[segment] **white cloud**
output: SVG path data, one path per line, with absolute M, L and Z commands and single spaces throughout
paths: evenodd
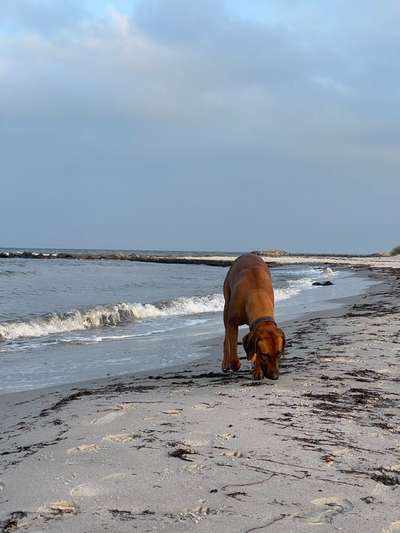
M 0 4 L 0 31 L 3 27 L 21 31 L 27 30 L 52 33 L 74 25 L 85 15 L 85 0 L 64 0 L 60 1 L 48 0 L 2 0 Z
M 0 138 L 3 166 L 10 175 L 26 176 L 34 169 L 49 180 L 72 175 L 97 187 L 97 176 L 143 176 L 150 182 L 162 178 L 181 185 L 164 189 L 164 197 L 183 194 L 182 182 L 215 184 L 229 181 L 236 196 L 232 203 L 240 209 L 243 179 L 262 191 L 267 191 L 266 182 L 294 208 L 305 190 L 298 184 L 305 183 L 314 191 L 322 183 L 335 186 L 332 195 L 358 197 L 361 190 L 370 194 L 364 205 L 374 205 L 373 191 L 378 177 L 398 195 L 399 131 L 398 74 L 393 67 L 400 38 L 387 13 L 378 17 L 388 22 L 384 30 L 375 29 L 370 35 L 366 15 L 377 15 L 368 1 L 362 22 L 351 7 L 347 8 L 351 20 L 344 20 L 343 27 L 331 18 L 324 37 L 323 10 L 313 7 L 313 17 L 307 18 L 303 3 L 288 22 L 264 23 L 236 18 L 216 2 L 158 1 L 144 2 L 133 17 L 112 8 L 94 19 L 80 13 L 51 12 L 45 27 L 27 23 L 28 15 L 20 14 L 19 31 L 0 34 Z M 224 201 L 224 191 L 215 185 L 216 203 Z M 312 208 L 313 191 L 304 201 Z M 336 5 L 346 8 L 341 0 Z M 355 16 L 354 32 L 350 31 Z
M 145 129 L 170 129 L 173 134 L 166 142 L 169 150 L 175 142 L 196 145 L 202 150 L 204 144 L 221 143 L 223 151 L 229 146 L 263 151 L 265 138 L 273 150 L 283 153 L 288 150 L 311 155 L 332 153 L 332 157 L 348 155 L 354 142 L 354 153 L 358 155 L 358 139 L 368 142 L 368 130 L 375 127 L 376 117 L 375 101 L 385 98 L 397 99 L 395 89 L 375 79 L 375 72 L 380 66 L 386 73 L 387 59 L 378 65 L 364 57 L 361 64 L 359 57 L 343 59 L 343 50 L 327 52 L 298 46 L 299 36 L 287 31 L 233 19 L 220 9 L 215 12 L 209 2 L 193 4 L 176 0 L 172 2 L 144 2 L 136 20 L 110 7 L 107 17 L 53 34 L 28 31 L 5 36 L 0 42 L 0 60 L 3 83 L 0 89 L 0 109 L 4 117 L 29 116 L 31 120 L 49 119 L 73 121 L 74 117 L 106 124 L 107 120 L 141 123 Z M 164 22 L 176 37 L 157 34 Z M 198 32 L 192 39 L 190 30 L 200 16 Z M 386 113 L 380 120 L 391 122 L 391 113 Z M 205 36 L 212 18 L 212 30 L 205 41 Z M 381 54 L 394 53 L 383 47 Z M 379 42 L 370 44 L 372 52 Z M 180 31 L 186 36 L 184 40 L 179 38 Z

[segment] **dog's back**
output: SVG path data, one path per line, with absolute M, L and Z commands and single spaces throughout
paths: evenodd
M 234 297 L 234 293 L 241 293 L 235 296 L 245 298 L 248 291 L 253 290 L 267 291 L 270 299 L 273 301 L 273 293 L 271 276 L 268 267 L 262 258 L 254 254 L 246 254 L 236 258 L 226 276 L 224 287 L 224 293 L 229 292 L 229 297 Z

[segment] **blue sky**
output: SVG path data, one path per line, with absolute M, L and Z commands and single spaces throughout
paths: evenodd
M 295 251 L 371 252 L 388 249 L 399 242 L 400 213 L 399 144 L 400 123 L 398 54 L 400 6 L 396 1 L 312 2 L 305 0 L 195 0 L 80 1 L 76 0 L 2 0 L 0 7 L 0 147 L 2 206 L 0 213 L 0 246 L 247 250 L 257 248 L 282 248 Z

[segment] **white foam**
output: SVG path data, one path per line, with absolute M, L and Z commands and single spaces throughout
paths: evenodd
M 120 303 L 113 305 L 97 307 L 83 311 L 77 310 L 64 314 L 54 314 L 43 316 L 26 321 L 0 323 L 0 340 L 13 340 L 25 337 L 38 337 L 72 331 L 84 330 L 109 326 L 115 326 L 124 322 L 176 315 L 189 315 L 221 311 L 224 303 L 222 294 L 213 294 L 208 296 L 198 297 L 183 297 L 156 305 L 137 303 Z
M 100 306 L 86 310 L 76 310 L 63 314 L 52 314 L 35 318 L 30 320 L 0 323 L 0 341 L 11 341 L 22 338 L 33 337 L 40 337 L 68 332 L 85 330 L 110 326 L 116 326 L 122 323 L 138 320 L 153 319 L 161 317 L 184 315 L 193 315 L 205 313 L 222 312 L 224 305 L 224 299 L 222 294 L 212 294 L 205 296 L 182 297 L 169 301 L 156 304 L 130 303 L 119 303 L 112 305 Z M 288 282 L 288 287 L 275 289 L 275 298 L 277 302 L 291 298 L 313 285 L 311 277 Z M 144 336 L 151 335 L 152 331 L 142 334 L 136 334 L 136 336 Z M 78 341 L 71 338 L 70 342 Z M 106 339 L 101 335 L 100 340 Z
M 310 267 L 309 268 L 303 269 L 295 269 L 291 270 L 287 268 L 285 268 L 284 273 L 285 276 L 290 275 L 297 275 L 295 276 L 304 275 L 308 275 L 306 276 L 313 275 L 320 275 L 321 273 L 321 269 Z M 272 271 L 272 275 L 274 275 L 274 271 Z
M 310 278 L 302 278 L 298 280 L 288 281 L 288 287 L 284 288 L 280 288 L 275 290 L 275 301 L 277 302 L 291 298 L 295 296 L 304 290 L 312 287 L 313 280 Z

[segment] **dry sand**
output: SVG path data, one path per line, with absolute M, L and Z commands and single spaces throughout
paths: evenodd
M 323 264 L 337 266 L 345 266 L 355 268 L 392 269 L 400 269 L 400 255 L 396 256 L 379 256 L 375 257 L 367 256 L 356 256 L 352 257 L 344 256 L 308 256 L 294 255 L 278 257 L 264 255 L 262 258 L 268 263 L 272 265 L 295 265 L 304 264 L 319 265 Z M 196 261 L 203 260 L 219 262 L 220 261 L 228 261 L 232 262 L 236 257 L 228 256 L 182 256 L 183 259 Z
M 217 339 L 210 348 L 212 357 L 181 369 L 157 375 L 128 377 L 77 387 L 0 396 L 0 531 L 59 532 L 147 531 L 182 532 L 323 532 L 339 530 L 349 532 L 400 532 L 400 270 L 393 269 L 375 274 L 386 281 L 338 311 L 307 317 L 284 326 L 289 340 L 281 378 L 277 381 L 252 382 L 247 360 L 237 375 L 220 374 L 221 340 Z

